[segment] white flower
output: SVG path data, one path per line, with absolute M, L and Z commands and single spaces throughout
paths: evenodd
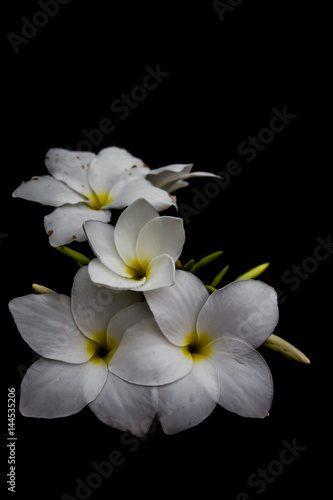
M 94 221 L 88 221 L 83 225 L 90 245 L 97 258 L 93 259 L 88 266 L 90 277 L 94 283 L 115 289 L 143 291 L 173 285 L 175 280 L 175 262 L 181 254 L 185 238 L 185 234 L 182 219 L 168 216 L 159 216 L 158 212 L 145 199 L 138 199 L 122 212 L 115 227 L 106 223 Z
M 218 404 L 230 411 L 246 417 L 265 417 L 269 410 L 273 395 L 273 385 L 270 371 L 262 357 L 255 349 L 264 342 L 274 329 L 278 320 L 277 294 L 274 290 L 262 282 L 251 280 L 236 281 L 215 292 L 210 296 L 201 281 L 192 274 L 184 271 L 176 271 L 176 284 L 171 287 L 145 292 L 146 299 L 155 319 L 145 319 L 134 327 L 127 330 L 109 368 L 115 374 L 127 381 L 148 386 L 158 386 L 159 394 L 158 416 L 165 432 L 169 434 L 175 433 L 198 424 L 209 415 Z
M 10 311 L 24 340 L 42 357 L 28 369 L 21 386 L 20 409 L 24 416 L 44 418 L 64 417 L 76 413 L 88 404 L 100 420 L 120 430 L 129 430 L 134 434 L 140 436 L 145 434 L 156 412 L 157 404 L 156 389 L 130 384 L 112 374 L 109 370 L 113 358 L 125 330 L 136 322 L 152 315 L 146 303 L 140 301 L 140 294 L 133 292 L 114 293 L 110 290 L 95 286 L 89 278 L 87 268 L 83 266 L 75 276 L 71 297 L 55 293 L 31 295 L 13 299 L 9 304 Z
M 63 149 L 55 148 L 48 150 L 45 161 L 46 167 L 50 175 L 36 176 L 27 182 L 23 182 L 14 192 L 13 196 L 55 207 L 55 210 L 44 218 L 44 224 L 51 246 L 58 246 L 67 244 L 75 240 L 82 241 L 86 240 L 82 225 L 85 220 L 97 220 L 109 223 L 111 216 L 110 209 L 122 209 L 126 207 L 138 198 L 145 198 L 159 211 L 164 210 L 176 204 L 176 199 L 164 190 L 154 186 L 144 177 L 146 169 L 142 160 L 134 157 L 125 150 L 115 147 L 111 147 L 102 150 L 96 155 L 90 152 L 73 152 Z

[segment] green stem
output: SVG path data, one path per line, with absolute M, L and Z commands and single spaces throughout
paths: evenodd
M 73 250 L 66 246 L 58 246 L 60 247 L 55 247 L 59 252 L 71 258 L 77 262 L 79 266 L 83 266 L 88 264 L 91 260 L 84 255 L 78 252 Z

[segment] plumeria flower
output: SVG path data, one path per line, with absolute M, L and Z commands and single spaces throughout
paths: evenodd
M 157 404 L 156 389 L 127 383 L 109 371 L 113 357 L 120 343 L 125 330 L 137 322 L 152 315 L 146 303 L 140 302 L 140 294 L 133 292 L 114 293 L 110 290 L 98 287 L 90 281 L 86 265 L 80 269 L 74 279 L 71 298 L 65 295 L 55 293 L 33 294 L 13 299 L 8 305 L 23 339 L 41 356 L 27 371 L 21 384 L 20 410 L 24 416 L 44 418 L 64 417 L 78 412 L 87 404 L 100 420 L 120 430 L 128 430 L 139 436 L 144 435 L 156 412 Z
M 50 149 L 47 153 L 45 161 L 46 167 L 50 175 L 35 176 L 30 181 L 24 182 L 14 191 L 13 196 L 55 207 L 55 210 L 44 218 L 44 224 L 51 246 L 65 245 L 73 241 L 84 241 L 86 237 L 82 227 L 83 222 L 87 220 L 94 220 L 109 222 L 111 217 L 110 209 L 123 209 L 139 198 L 144 198 L 150 202 L 158 212 L 176 205 L 176 199 L 163 189 L 156 187 L 144 177 L 146 169 L 143 162 L 123 149 L 115 147 L 111 147 L 102 150 L 96 155 L 90 152 L 74 152 L 58 148 Z
M 119 217 L 116 226 L 96 221 L 88 221 L 83 225 L 90 245 L 96 256 L 88 265 L 90 277 L 94 283 L 119 290 L 129 290 L 144 291 L 173 285 L 175 280 L 175 262 L 181 254 L 185 238 L 185 234 L 182 219 L 168 216 L 160 216 L 153 206 L 143 199 L 139 199 L 126 208 Z
M 256 280 L 242 280 L 233 282 L 210 295 L 201 281 L 191 273 L 178 270 L 176 274 L 176 281 L 174 286 L 145 292 L 145 297 L 155 319 L 145 319 L 134 327 L 127 330 L 113 359 L 111 372 L 129 382 L 158 387 L 159 393 L 158 415 L 163 429 L 169 435 L 194 426 L 206 418 L 218 404 L 230 411 L 246 417 L 265 417 L 269 410 L 273 395 L 273 385 L 270 371 L 262 357 L 255 349 L 263 343 L 275 328 L 278 318 L 277 293 L 269 286 Z

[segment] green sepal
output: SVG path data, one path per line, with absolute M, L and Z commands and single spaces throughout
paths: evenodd
M 210 285 L 212 287 L 216 288 L 217 286 L 221 281 L 228 270 L 230 266 L 228 265 L 222 269 L 214 279 Z
M 270 264 L 271 263 L 265 263 L 263 264 L 262 264 L 253 268 L 241 275 L 236 278 L 235 281 L 239 280 L 252 279 L 256 278 L 258 276 L 264 272 Z
M 184 266 L 184 270 L 189 271 L 189 273 L 192 269 L 195 263 L 195 261 L 196 260 L 192 259 L 191 260 L 187 262 Z
M 194 273 L 200 268 L 209 264 L 218 258 L 223 252 L 224 251 L 217 251 L 201 259 L 192 267 L 191 272 Z

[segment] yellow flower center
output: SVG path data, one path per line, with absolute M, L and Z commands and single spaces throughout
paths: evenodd
M 197 332 L 192 332 L 185 336 L 185 344 L 183 348 L 183 352 L 185 356 L 191 356 L 194 362 L 198 362 L 204 357 L 210 357 L 213 352 L 212 348 L 211 343 L 213 339 L 205 332 L 199 335 Z
M 94 333 L 93 339 L 88 339 L 86 348 L 91 356 L 90 361 L 96 364 L 104 362 L 108 365 L 115 352 L 118 347 L 118 342 L 116 338 L 112 337 L 106 337 L 106 332 L 102 331 L 98 331 Z
M 104 192 L 94 193 L 94 191 L 90 197 L 89 197 L 93 203 L 90 207 L 91 209 L 95 210 L 99 210 L 105 206 L 109 205 L 113 200 L 109 192 Z
M 144 278 L 148 278 L 149 273 L 148 269 L 149 263 L 148 265 L 148 260 L 143 262 L 144 261 L 140 262 L 136 259 L 132 261 L 130 266 L 129 267 L 129 274 L 132 274 L 132 279 L 138 280 L 138 281 L 143 279 Z

